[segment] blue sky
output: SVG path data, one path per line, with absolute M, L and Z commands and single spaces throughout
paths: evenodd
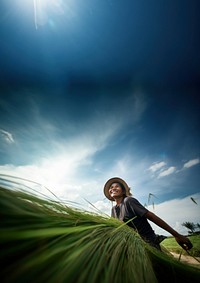
M 17 0 L 7 1 L 2 0 L 0 6 L 1 15 L 0 78 L 1 93 L 0 101 L 0 173 L 13 175 L 39 182 L 53 191 L 58 197 L 77 202 L 88 208 L 87 200 L 104 212 L 110 213 L 111 204 L 104 197 L 102 190 L 105 181 L 114 176 L 124 178 L 130 186 L 135 197 L 147 204 L 149 192 L 154 194 L 155 207 L 148 206 L 178 230 L 182 231 L 181 223 L 185 221 L 199 222 L 200 191 L 199 186 L 200 153 L 199 116 L 199 91 L 200 63 L 198 25 L 198 1 L 158 1 L 136 1 L 104 0 L 66 1 L 56 0 L 42 1 L 34 1 Z M 191 201 L 192 196 L 198 204 Z

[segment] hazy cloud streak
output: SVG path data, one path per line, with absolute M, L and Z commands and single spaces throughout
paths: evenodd
M 4 140 L 8 143 L 10 143 L 10 144 L 15 142 L 13 137 L 12 134 L 2 129 L 0 129 L 1 136 L 2 136 Z

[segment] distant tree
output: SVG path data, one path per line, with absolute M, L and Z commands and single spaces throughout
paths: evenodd
M 185 228 L 189 229 L 188 233 L 190 234 L 194 234 L 195 232 L 195 230 L 200 230 L 200 224 L 198 223 L 196 224 L 192 222 L 186 222 L 182 223 L 182 226 L 187 227 Z

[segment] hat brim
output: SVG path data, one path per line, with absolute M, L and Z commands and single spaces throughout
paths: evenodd
M 131 196 L 130 189 L 126 182 L 122 179 L 118 177 L 114 177 L 110 179 L 105 183 L 104 188 L 104 193 L 105 195 L 109 200 L 114 201 L 114 198 L 111 197 L 109 193 L 110 186 L 114 183 L 121 183 L 125 188 L 126 192 L 126 196 Z

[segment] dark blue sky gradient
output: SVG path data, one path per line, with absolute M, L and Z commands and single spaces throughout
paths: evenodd
M 49 23 L 35 30 L 32 0 L 25 8 L 18 4 L 25 2 L 21 0 L 17 1 L 2 1 L 1 6 L 1 60 L 3 64 L 1 79 L 5 82 L 11 80 L 16 83 L 45 83 L 51 80 L 56 84 L 73 82 L 77 80 L 87 81 L 88 84 L 99 82 L 114 83 L 121 81 L 163 86 L 172 86 L 193 85 L 199 81 L 199 56 L 198 1 L 167 1 L 127 1 L 123 4 L 120 0 L 110 1 L 106 0 L 100 1 L 93 1 L 89 0 L 83 1 L 65 1 L 64 15 L 57 15 L 50 10 L 49 15 Z
M 92 188 L 87 193 L 90 201 L 103 200 L 102 187 L 107 178 L 119 175 L 127 180 L 136 190 L 144 202 L 149 192 L 157 194 L 159 202 L 198 193 L 199 189 L 200 138 L 199 129 L 200 116 L 199 107 L 200 79 L 199 10 L 200 6 L 199 1 L 180 1 L 86 0 L 60 1 L 61 14 L 50 4 L 45 12 L 49 20 L 43 25 L 35 26 L 33 1 L 17 0 L 2 0 L 0 4 L 0 85 L 1 89 L 0 104 L 0 172 L 16 172 L 22 175 L 34 171 L 33 178 L 46 167 L 51 172 L 54 161 L 58 165 L 55 170 L 65 169 L 70 173 L 53 181 L 63 185 L 61 196 L 69 195 L 69 187 L 73 186 L 73 192 L 78 192 L 74 199 L 83 194 L 86 185 Z M 149 169 L 160 162 L 164 164 L 157 169 Z M 98 193 L 94 195 L 92 189 L 95 184 Z

